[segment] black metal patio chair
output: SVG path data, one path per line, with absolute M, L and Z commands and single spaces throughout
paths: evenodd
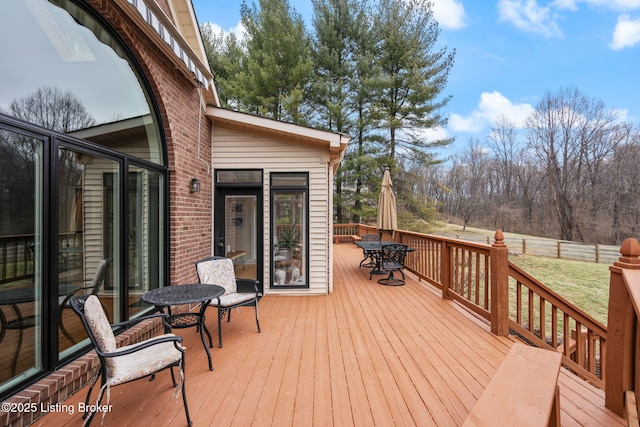
M 378 283 L 391 286 L 399 286 L 405 284 L 405 277 L 403 271 L 405 267 L 404 264 L 408 250 L 408 246 L 403 244 L 387 244 L 382 246 L 381 263 L 381 270 L 389 272 L 389 276 L 387 278 L 379 279 Z M 394 272 L 400 272 L 402 279 L 394 277 Z
M 258 303 L 261 296 L 259 292 L 259 281 L 250 279 L 236 279 L 233 262 L 230 258 L 211 256 L 202 259 L 196 262 L 196 269 L 200 283 L 218 285 L 225 288 L 225 292 L 222 296 L 211 301 L 209 305 L 217 307 L 218 311 L 218 327 L 219 347 L 222 348 L 222 320 L 226 314 L 229 323 L 231 315 L 231 309 L 246 306 L 253 306 L 255 311 L 255 315 L 258 332 L 261 332 L 258 313 Z
M 98 263 L 93 278 L 88 282 L 88 286 L 77 287 L 73 287 L 73 282 L 66 284 L 71 286 L 71 291 L 65 295 L 59 297 L 59 326 L 60 330 L 63 334 L 72 344 L 76 344 L 77 340 L 73 337 L 65 327 L 63 320 L 65 310 L 71 309 L 69 301 L 74 295 L 83 294 L 90 295 L 92 294 L 97 296 L 105 282 L 109 265 L 114 259 L 111 257 L 105 259 L 101 259 Z
M 368 249 L 363 249 L 363 258 L 360 263 L 360 267 L 374 268 L 376 265 L 376 251 L 366 250 Z M 361 237 L 361 241 L 380 242 L 380 234 L 365 234 Z
M 110 387 L 130 382 L 139 379 L 149 377 L 152 381 L 158 372 L 170 368 L 173 385 L 176 389 L 175 397 L 181 392 L 188 425 L 192 425 L 189 413 L 185 391 L 185 373 L 184 369 L 185 357 L 185 348 L 181 345 L 182 337 L 169 333 L 154 337 L 138 343 L 117 347 L 113 329 L 126 328 L 147 319 L 162 317 L 166 330 L 170 330 L 170 326 L 164 320 L 167 314 L 158 314 L 137 318 L 132 320 L 111 325 L 97 296 L 87 294 L 70 297 L 69 303 L 74 312 L 79 316 L 100 360 L 100 368 L 98 373 L 92 381 L 85 400 L 85 408 L 94 408 L 99 407 L 105 391 L 109 399 L 109 391 Z M 101 378 L 101 385 L 99 394 L 95 405 L 88 406 L 93 389 L 99 378 Z M 95 414 L 95 408 L 90 412 L 85 412 L 84 417 L 86 427 L 90 424 Z M 173 370 L 175 366 L 179 371 L 179 382 L 176 381 Z

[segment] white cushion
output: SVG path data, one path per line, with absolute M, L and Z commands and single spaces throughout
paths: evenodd
M 98 349 L 103 352 L 113 352 L 116 348 L 116 340 L 112 328 L 101 304 L 99 300 L 95 295 L 91 295 L 86 300 L 84 306 L 84 314 L 90 329 L 97 343 Z
M 201 262 L 197 264 L 197 271 L 201 284 L 211 284 L 221 286 L 225 288 L 225 295 L 237 293 L 237 288 L 233 263 L 231 259 L 226 258 Z
M 174 342 L 163 342 L 132 353 L 130 354 L 106 359 L 107 368 L 107 383 L 112 386 L 123 383 L 149 375 L 163 368 L 180 361 L 183 354 L 175 347 Z M 118 351 L 125 350 L 140 344 L 140 343 L 129 345 L 118 348 Z M 152 339 L 161 338 L 167 336 L 176 336 L 173 334 L 165 334 Z
M 242 303 L 248 301 L 256 299 L 255 293 L 235 293 L 233 294 L 224 295 L 220 297 L 220 307 L 227 307 Z M 218 306 L 218 299 L 213 299 L 210 303 L 211 306 Z

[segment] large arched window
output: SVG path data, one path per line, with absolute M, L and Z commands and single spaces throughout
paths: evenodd
M 87 342 L 81 324 L 68 306 L 68 296 L 74 293 L 97 293 L 113 322 L 135 316 L 147 308 L 139 301 L 142 293 L 166 283 L 167 175 L 163 135 L 153 100 L 138 67 L 126 47 L 99 17 L 70 0 L 25 0 L 0 2 L 0 141 L 0 361 L 0 400 L 25 383 L 59 366 L 80 352 Z
M 2 60 L 0 67 L 0 112 L 34 123 L 59 132 L 69 133 L 115 150 L 159 164 L 164 163 L 158 129 L 152 104 L 126 51 L 104 26 L 90 14 L 69 0 L 27 0 L 16 2 L 3 2 L 0 17 L 0 56 Z

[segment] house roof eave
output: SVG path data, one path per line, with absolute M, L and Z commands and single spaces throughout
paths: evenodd
M 283 139 L 291 143 L 310 146 L 319 146 L 328 151 L 332 161 L 343 157 L 351 137 L 345 134 L 321 130 L 253 115 L 212 106 L 208 106 L 205 114 L 212 119 L 216 127 L 228 128 L 271 137 Z

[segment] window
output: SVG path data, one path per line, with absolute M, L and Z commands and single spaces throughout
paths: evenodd
M 96 292 L 113 322 L 139 315 L 148 308 L 140 303 L 140 296 L 148 289 L 165 286 L 167 267 L 167 173 L 164 139 L 158 113 L 142 74 L 123 42 L 81 3 L 68 0 L 30 0 L 17 2 L 2 2 L 0 6 L 0 39 L 15 42 L 0 43 L 0 80 L 2 84 L 0 101 L 0 359 L 9 362 L 0 364 L 0 401 L 26 384 L 60 366 L 85 350 L 88 340 L 76 316 L 64 301 L 72 292 Z
M 43 300 L 47 291 L 43 282 L 44 216 L 44 150 L 46 138 L 5 127 L 0 123 L 0 171 L 3 171 L 0 181 L 0 358 L 0 389 L 12 386 L 43 369 L 43 343 L 41 339 L 44 333 Z M 31 194 L 35 197 L 24 197 Z
M 0 40 L 13 42 L 0 42 L 0 79 L 2 86 L 0 93 L 0 112 L 59 132 L 68 134 L 158 164 L 164 163 L 163 151 L 152 103 L 134 65 L 123 46 L 88 12 L 69 0 L 31 0 L 2 2 L 0 13 Z
M 271 288 L 308 288 L 308 225 L 309 221 L 308 208 L 309 201 L 308 173 L 271 173 L 271 187 L 272 259 Z

